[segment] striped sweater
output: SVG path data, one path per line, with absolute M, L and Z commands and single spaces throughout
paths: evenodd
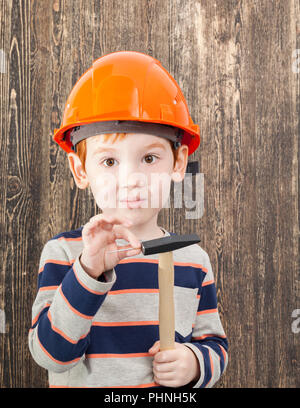
M 40 259 L 38 279 L 38 292 L 32 308 L 32 325 L 29 331 L 29 349 L 35 361 L 41 366 L 48 370 L 50 387 L 153 387 L 158 386 L 154 381 L 152 367 L 153 356 L 148 353 L 149 348 L 159 339 L 158 304 L 158 254 L 145 256 L 141 253 L 137 256 L 124 258 L 111 271 L 105 272 L 102 281 L 95 280 L 86 273 L 80 264 L 79 257 L 83 249 L 82 228 L 59 234 L 48 241 L 44 247 Z M 227 340 L 218 313 L 215 283 L 208 254 L 197 244 L 173 251 L 174 267 L 175 341 L 183 344 L 192 349 L 199 361 L 200 367 L 200 377 L 193 387 L 212 387 L 225 369 L 227 364 Z M 118 246 L 128 244 L 124 239 L 117 239 Z M 162 228 L 166 236 L 171 234 Z

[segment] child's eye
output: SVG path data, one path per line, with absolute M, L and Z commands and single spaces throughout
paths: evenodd
M 155 162 L 155 161 L 157 158 L 158 157 L 151 154 L 149 154 L 145 156 L 145 159 L 146 163 L 150 164 L 151 163 Z
M 113 167 L 115 162 L 115 159 L 111 158 L 108 158 L 102 161 L 104 162 L 102 163 L 108 163 L 106 164 L 108 165 L 104 164 L 106 168 L 107 167 Z

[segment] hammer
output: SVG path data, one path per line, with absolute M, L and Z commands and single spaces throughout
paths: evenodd
M 175 335 L 175 322 L 174 299 L 173 293 L 174 281 L 174 271 L 173 250 L 181 248 L 200 242 L 200 239 L 197 234 L 187 234 L 185 235 L 173 235 L 161 238 L 145 241 L 141 241 L 141 248 L 144 255 L 159 254 L 158 274 L 159 292 L 159 326 L 160 350 L 174 349 Z M 128 246 L 126 249 L 121 249 L 108 252 L 114 252 L 128 250 Z

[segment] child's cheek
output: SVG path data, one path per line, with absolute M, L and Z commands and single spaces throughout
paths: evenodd
M 153 173 L 146 178 L 144 174 L 143 180 L 136 181 L 136 184 L 140 186 L 131 188 L 129 194 L 133 195 L 136 193 L 146 200 L 142 203 L 141 208 L 162 208 L 168 201 L 170 192 L 171 180 L 171 176 L 167 173 Z M 101 175 L 98 175 L 90 180 L 90 184 L 91 190 L 98 207 L 102 209 L 107 208 L 115 209 L 120 207 L 123 208 L 121 203 L 117 201 L 123 197 L 118 196 L 122 193 L 118 189 L 118 180 L 115 174 L 102 173 Z M 129 185 L 133 187 L 134 183 L 130 180 Z
M 151 207 L 154 208 L 162 208 L 167 202 L 169 198 L 170 191 L 171 179 L 170 175 L 167 173 L 162 173 L 158 174 L 153 174 L 151 178 L 150 195 L 151 193 Z
M 116 180 L 115 176 L 111 175 L 102 175 L 97 177 L 91 184 L 91 189 L 95 200 L 99 208 L 103 209 L 108 208 L 117 208 L 117 193 Z

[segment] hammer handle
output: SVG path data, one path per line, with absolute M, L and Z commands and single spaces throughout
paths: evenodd
M 175 349 L 175 324 L 174 301 L 173 291 L 174 283 L 174 271 L 173 252 L 165 252 L 163 253 L 159 253 L 158 278 L 159 282 L 159 326 L 160 346 L 160 350 Z

